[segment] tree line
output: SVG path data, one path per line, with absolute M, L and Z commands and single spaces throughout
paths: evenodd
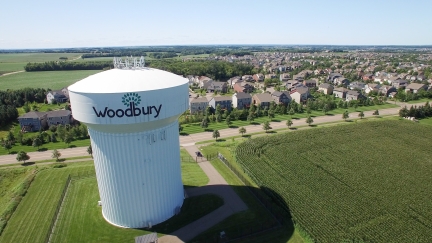
M 25 71 L 29 72 L 36 71 L 53 71 L 74 70 L 101 70 L 109 68 L 113 68 L 113 62 L 111 61 L 86 62 L 59 62 L 49 61 L 51 62 L 37 63 L 29 63 L 24 67 Z
M 185 76 L 190 75 L 207 76 L 215 80 L 227 80 L 234 76 L 241 76 L 247 74 L 252 74 L 253 66 L 247 64 L 237 63 L 232 63 L 220 61 L 196 60 L 183 62 L 178 60 L 168 59 L 170 60 L 154 60 L 150 61 L 148 65 L 153 68 L 161 69 L 167 71 L 172 72 L 176 74 Z
M 412 106 L 408 109 L 406 106 L 402 108 L 399 112 L 399 116 L 402 117 L 413 117 L 417 119 L 432 117 L 432 108 L 429 103 L 430 102 L 425 102 L 427 103 L 423 106 Z

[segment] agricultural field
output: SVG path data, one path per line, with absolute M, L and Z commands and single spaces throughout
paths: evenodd
M 53 71 L 31 72 L 24 72 L 0 77 L 0 90 L 15 89 L 19 89 L 28 87 L 33 88 L 42 88 L 55 90 L 56 89 L 60 89 L 68 86 L 78 81 L 91 75 L 102 71 L 100 70 L 78 70 L 74 71 Z
M 2 53 L 0 56 L 0 75 L 3 73 L 7 73 L 11 72 L 24 70 L 24 67 L 27 63 L 32 62 L 58 61 L 60 57 L 67 57 L 69 61 L 80 57 L 82 53 L 9 53 Z
M 272 136 L 265 136 L 243 142 L 236 148 L 236 160 L 243 167 L 245 172 L 260 186 L 269 188 L 280 195 L 280 205 L 285 205 L 295 221 L 317 242 L 429 242 L 432 237 L 432 195 L 429 190 L 432 183 L 431 139 L 432 133 L 430 126 L 403 120 L 387 120 L 356 123 L 349 125 L 305 130 Z

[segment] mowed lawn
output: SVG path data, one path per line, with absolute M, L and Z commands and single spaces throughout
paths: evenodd
M 229 128 L 224 120 L 221 122 L 210 122 L 207 129 L 202 128 L 200 123 L 183 124 L 182 134 L 191 134 L 203 132 L 206 130 L 211 131 L 216 130 L 225 129 Z M 327 113 L 327 115 L 338 115 L 344 113 L 347 109 L 349 113 L 353 112 L 368 111 L 385 109 L 399 107 L 398 105 L 386 103 L 382 105 L 368 106 L 360 106 L 356 109 L 352 108 L 344 109 L 335 109 Z M 277 114 L 271 121 L 274 122 L 282 122 L 292 118 L 293 119 L 305 118 L 309 115 L 305 112 L 300 114 L 295 114 L 291 117 L 290 115 L 281 115 Z M 250 122 L 242 120 L 235 120 L 237 121 L 232 121 L 231 128 L 238 128 L 244 126 L 250 125 Z M 253 122 L 261 124 L 266 121 L 270 121 L 270 119 L 266 116 L 262 116 L 264 117 L 255 118 Z M 324 113 L 320 111 L 312 111 L 310 115 L 313 117 L 324 116 Z
M 26 72 L 9 75 L 0 77 L 0 90 L 15 89 L 19 89 L 28 87 L 33 88 L 42 88 L 55 90 L 56 89 L 60 89 L 68 86 L 80 80 L 96 73 L 101 72 L 101 70 L 78 70 L 74 71 L 54 71 L 32 72 Z
M 44 242 L 46 236 L 52 219 L 66 181 L 67 177 L 70 173 L 83 173 L 87 172 L 94 173 L 94 168 L 93 163 L 74 163 L 68 164 L 68 167 L 59 169 L 49 168 L 39 172 L 22 201 L 9 221 L 4 231 L 0 237 L 0 242 Z
M 87 174 L 94 175 L 94 168 L 92 160 L 91 162 L 83 162 L 67 163 L 68 166 L 64 168 L 49 168 L 39 172 L 27 193 L 13 215 L 3 233 L 0 237 L 0 242 L 43 242 L 45 238 L 56 207 L 58 202 L 65 182 L 69 174 Z M 112 226 L 103 219 L 101 212 L 101 208 L 96 205 L 99 198 L 96 180 L 93 175 L 88 178 L 80 179 L 73 182 L 69 192 L 66 203 L 68 210 L 67 217 L 60 216 L 61 221 L 54 237 L 61 242 L 131 242 L 134 236 L 141 235 L 147 233 L 146 231 L 131 229 L 123 229 Z M 185 186 L 203 186 L 207 184 L 208 178 L 197 163 L 189 162 L 182 162 L 182 180 Z M 182 149 L 182 160 L 187 161 L 193 160 L 191 158 L 187 158 L 188 154 Z
M 61 213 L 58 223 L 58 227 L 55 231 L 52 242 L 126 242 L 133 242 L 134 237 L 146 234 L 151 232 L 138 229 L 125 229 L 114 226 L 105 221 L 102 215 L 102 208 L 97 205 L 97 203 L 100 199 L 96 180 L 95 176 L 90 178 L 73 181 L 69 189 L 63 209 L 66 210 Z

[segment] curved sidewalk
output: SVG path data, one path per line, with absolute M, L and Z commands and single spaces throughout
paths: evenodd
M 225 180 L 211 164 L 211 163 L 204 159 L 198 163 L 201 168 L 209 178 L 209 182 L 206 186 L 188 189 L 186 192 L 188 196 L 195 196 L 205 194 L 215 194 L 224 199 L 224 205 L 212 212 L 184 227 L 171 233 L 171 234 L 161 237 L 158 242 L 161 243 L 177 243 L 189 241 L 201 233 L 222 221 L 231 215 L 241 211 L 247 210 L 247 206 L 228 184 Z M 195 157 L 195 151 L 199 151 L 195 145 L 192 145 L 184 147 L 192 157 Z

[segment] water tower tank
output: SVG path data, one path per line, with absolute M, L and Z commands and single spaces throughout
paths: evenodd
M 139 228 L 160 223 L 173 216 L 182 206 L 184 195 L 181 174 L 179 143 L 178 117 L 188 109 L 188 80 L 177 75 L 161 70 L 149 68 L 125 68 L 121 69 L 113 69 L 90 76 L 70 86 L 69 91 L 73 117 L 88 126 L 92 146 L 103 217 L 112 224 L 122 227 Z

